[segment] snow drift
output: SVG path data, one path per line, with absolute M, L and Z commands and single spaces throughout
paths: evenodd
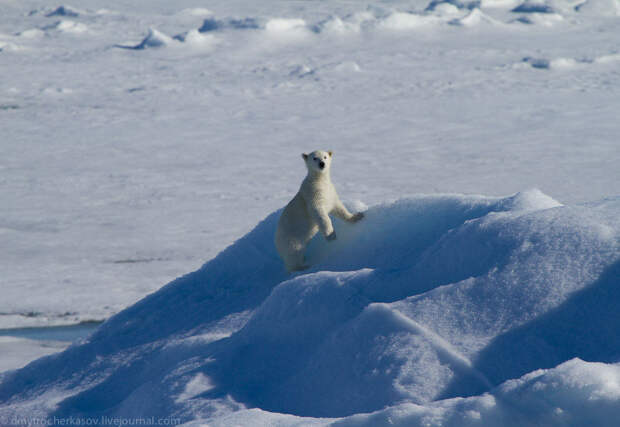
M 315 237 L 306 254 L 313 269 L 288 277 L 271 243 L 279 211 L 268 216 L 256 228 L 194 273 L 183 276 L 105 322 L 87 341 L 3 376 L 0 380 L 0 416 L 176 416 L 187 422 L 199 419 L 214 425 L 247 424 L 343 423 L 347 425 L 423 424 L 434 418 L 440 425 L 501 424 L 507 420 L 525 425 L 546 422 L 556 416 L 569 423 L 620 415 L 620 343 L 618 314 L 620 261 L 618 238 L 619 198 L 581 207 L 563 206 L 535 189 L 506 198 L 455 195 L 421 196 L 371 207 L 362 222 L 354 225 L 336 222 L 338 240 L 332 244 Z M 576 401 L 583 411 L 575 412 Z

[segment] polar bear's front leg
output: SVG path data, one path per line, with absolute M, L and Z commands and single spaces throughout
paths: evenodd
M 349 222 L 354 223 L 360 220 L 365 216 L 361 211 L 355 214 L 350 213 L 342 203 L 339 199 L 333 211 L 334 215 L 343 220 Z
M 325 236 L 327 240 L 335 240 L 336 236 L 331 220 L 328 215 L 325 209 L 321 208 L 317 209 L 311 209 L 311 215 L 318 225 L 320 232 Z

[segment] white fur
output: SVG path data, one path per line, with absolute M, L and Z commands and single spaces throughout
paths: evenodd
M 356 222 L 363 218 L 363 213 L 351 214 L 341 202 L 330 178 L 330 169 L 332 157 L 332 152 L 320 151 L 302 155 L 308 169 L 308 173 L 295 197 L 285 207 L 279 219 L 275 237 L 275 245 L 288 271 L 296 271 L 308 268 L 304 263 L 304 253 L 306 245 L 319 230 L 329 241 L 334 240 L 336 236 L 329 214 L 332 214 L 348 222 Z M 319 166 L 322 161 L 325 167 Z

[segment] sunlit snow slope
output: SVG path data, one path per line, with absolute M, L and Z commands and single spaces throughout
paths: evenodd
M 528 425 L 562 416 L 572 426 L 581 419 L 599 422 L 620 413 L 620 343 L 618 310 L 620 268 L 619 229 L 620 200 L 613 199 L 582 207 L 563 206 L 535 189 L 505 198 L 450 195 L 418 196 L 368 208 L 365 220 L 353 225 L 336 222 L 338 240 L 332 244 L 317 236 L 307 252 L 313 269 L 294 276 L 287 276 L 272 243 L 278 212 L 271 214 L 250 232 L 197 271 L 181 277 L 105 322 L 88 341 L 4 375 L 0 384 L 0 417 L 33 414 L 44 416 L 179 416 L 184 421 L 201 420 L 215 425 L 246 424 L 343 423 L 347 425 L 376 425 L 395 421 L 412 426 L 434 417 L 446 425 L 464 425 L 485 420 L 492 425 Z

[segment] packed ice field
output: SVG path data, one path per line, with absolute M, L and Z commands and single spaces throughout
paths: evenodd
M 617 300 L 620 132 L 620 7 L 617 0 L 557 1 L 221 1 L 137 2 L 84 0 L 71 4 L 11 0 L 0 3 L 0 372 L 0 421 L 27 414 L 73 416 L 176 414 L 186 423 L 216 425 L 249 424 L 442 425 L 603 425 L 620 413 L 620 376 L 614 305 Z M 319 236 L 308 250 L 314 268 L 289 280 L 273 248 L 274 218 L 295 193 L 306 172 L 300 154 L 317 149 L 333 149 L 332 179 L 349 209 L 367 211 L 367 219 L 353 227 L 337 222 L 339 240 L 329 247 Z M 58 354 L 70 343 L 62 338 L 34 339 L 17 330 L 105 320 L 118 313 L 91 337 Z M 55 354 L 18 371 L 12 371 L 45 354 Z M 120 387 L 124 390 L 105 400 L 106 391 Z

